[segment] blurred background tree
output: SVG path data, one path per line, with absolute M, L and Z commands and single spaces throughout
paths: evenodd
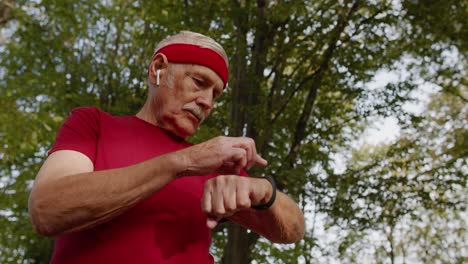
M 196 143 L 220 134 L 253 137 L 261 154 L 269 160 L 268 168 L 249 171 L 252 175 L 274 174 L 281 188 L 300 203 L 307 216 L 307 233 L 305 239 L 293 245 L 275 245 L 234 224 L 223 224 L 214 233 L 212 252 L 219 263 L 320 263 L 330 261 L 384 263 L 462 263 L 467 261 L 466 221 L 467 129 L 467 6 L 466 1 L 379 0 L 303 1 L 244 0 L 190 1 L 109 0 L 105 1 L 1 0 L 0 5 L 0 221 L 3 231 L 0 235 L 0 263 L 48 263 L 54 241 L 34 234 L 27 218 L 27 199 L 32 183 L 58 128 L 72 108 L 93 104 L 115 115 L 135 114 L 146 98 L 146 69 L 157 41 L 182 30 L 192 30 L 211 36 L 223 45 L 230 57 L 230 83 L 215 110 L 192 141 Z M 359 143 L 376 120 L 390 117 L 396 118 L 400 132 L 394 140 L 376 145 Z M 419 110 L 411 109 L 416 104 Z

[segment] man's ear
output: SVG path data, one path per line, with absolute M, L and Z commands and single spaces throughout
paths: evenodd
M 160 70 L 160 77 L 159 75 L 160 80 L 161 80 L 166 71 L 168 66 L 168 62 L 167 58 L 164 54 L 160 53 L 159 53 L 155 55 L 153 60 L 152 61 L 149 66 L 148 76 L 150 84 L 155 85 L 156 85 L 157 73 L 158 70 Z

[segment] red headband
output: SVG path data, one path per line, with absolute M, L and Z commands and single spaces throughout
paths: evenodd
M 219 75 L 223 81 L 225 88 L 228 80 L 228 69 L 225 60 L 216 52 L 208 48 L 203 47 L 198 45 L 179 43 L 170 44 L 159 49 L 153 54 L 152 61 L 158 53 L 163 53 L 167 57 L 168 61 L 172 62 L 181 63 L 191 63 L 205 66 L 209 68 Z

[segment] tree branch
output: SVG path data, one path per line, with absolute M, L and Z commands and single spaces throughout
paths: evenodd
M 2 26 L 7 23 L 7 22 L 13 18 L 12 12 L 11 12 L 15 7 L 15 0 L 2 0 L 0 3 L 0 26 Z
M 328 47 L 324 54 L 322 61 L 316 74 L 314 82 L 312 83 L 306 100 L 303 106 L 303 109 L 296 126 L 296 129 L 289 153 L 286 159 L 291 167 L 293 167 L 295 157 L 296 156 L 302 141 L 306 135 L 306 129 L 313 107 L 317 94 L 319 88 L 325 72 L 328 68 L 328 65 L 334 53 L 337 46 L 337 43 L 341 34 L 347 25 L 351 17 L 358 8 L 358 0 L 356 0 L 345 16 L 340 16 L 331 38 L 328 43 Z
M 286 108 L 289 103 L 297 92 L 307 83 L 311 80 L 319 73 L 320 69 L 320 67 L 314 69 L 312 73 L 306 77 L 297 85 L 293 91 L 287 98 L 276 113 L 273 114 L 273 118 L 269 121 L 273 124 L 277 121 L 277 119 Z
M 341 41 L 341 43 L 339 46 L 343 45 L 343 44 L 348 42 L 350 40 L 355 36 L 361 32 L 360 28 L 364 25 L 368 23 L 372 20 L 376 18 L 375 17 L 385 11 L 384 9 L 380 9 L 370 16 L 360 21 L 358 25 L 356 26 L 356 30 L 351 34 L 350 35 L 346 35 Z

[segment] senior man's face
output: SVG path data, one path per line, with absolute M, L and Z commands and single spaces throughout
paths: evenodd
M 156 94 L 154 99 L 155 113 L 158 125 L 180 137 L 184 138 L 194 134 L 199 126 L 212 110 L 216 99 L 223 91 L 223 80 L 212 70 L 204 66 L 187 64 L 178 64 L 171 67 L 172 75 L 172 80 L 168 80 L 168 74 L 162 78 L 160 86 L 156 89 Z

